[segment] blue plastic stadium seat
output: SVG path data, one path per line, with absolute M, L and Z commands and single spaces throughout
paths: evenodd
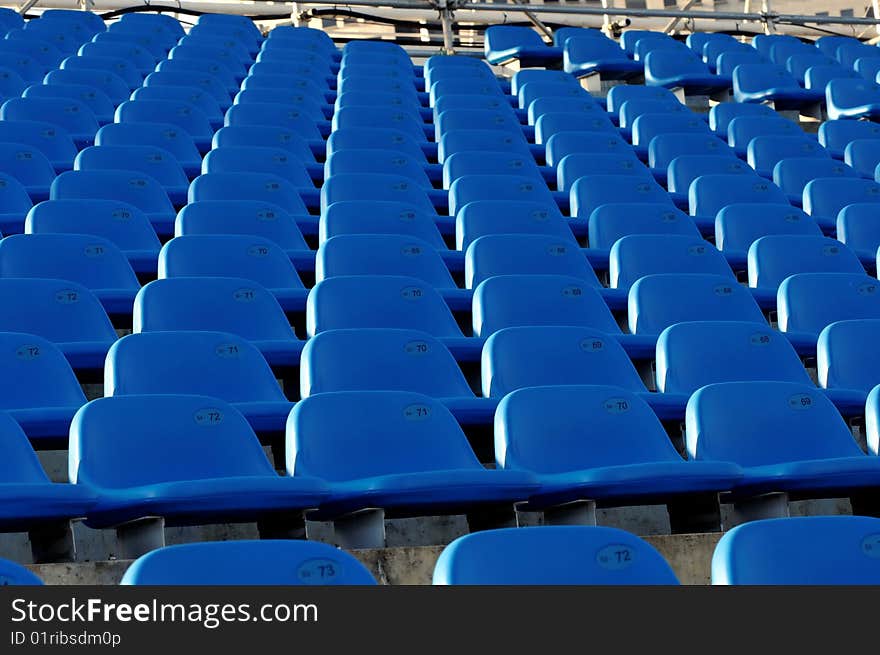
M 567 154 L 577 154 L 594 152 L 598 154 L 610 154 L 633 153 L 631 146 L 619 135 L 609 132 L 558 132 L 548 139 L 545 146 L 547 165 L 556 166 Z
M 205 156 L 202 166 L 203 173 L 265 173 L 280 177 L 296 187 L 303 188 L 314 187 L 305 165 L 288 151 L 280 148 L 269 148 L 261 146 L 248 147 L 240 146 L 221 146 L 213 149 Z
M 473 314 L 473 328 L 476 335 L 486 338 L 500 330 L 510 327 L 549 325 L 567 325 L 588 327 L 610 335 L 620 335 L 620 329 L 598 290 L 581 279 L 568 275 L 538 274 L 506 274 L 494 276 L 483 281 L 474 291 Z
M 433 189 L 432 183 L 425 170 L 423 161 L 395 150 L 361 149 L 336 150 L 326 161 L 324 167 L 324 178 L 329 180 L 330 176 L 352 174 L 385 174 L 409 178 L 418 186 L 426 190 Z
M 686 445 L 689 458 L 699 461 L 735 462 L 743 466 L 744 476 L 733 492 L 735 499 L 743 499 L 766 493 L 785 492 L 797 498 L 831 496 L 876 486 L 880 470 L 880 459 L 865 455 L 856 443 L 848 426 L 832 403 L 821 391 L 810 385 L 775 381 L 729 382 L 709 385 L 698 390 L 689 400 L 686 415 Z
M 822 183 L 814 188 L 814 193 L 820 191 L 824 192 L 828 185 L 839 181 L 845 184 L 849 184 L 843 178 L 859 178 L 858 173 L 851 167 L 837 160 L 830 160 L 823 158 L 791 158 L 782 160 L 775 165 L 773 172 L 774 183 L 785 191 L 791 203 L 795 205 L 803 205 L 805 188 L 811 181 L 822 179 Z M 828 208 L 820 207 L 821 211 L 829 213 L 816 214 L 810 211 L 823 228 L 833 226 L 836 215 L 834 206 Z M 809 205 L 816 206 L 812 196 Z
M 172 124 L 187 133 L 200 151 L 206 152 L 210 147 L 213 130 L 207 115 L 197 107 L 187 102 L 170 100 L 138 100 L 124 102 L 117 107 L 115 119 L 116 123 L 130 123 L 134 124 L 155 123 Z
M 314 516 L 327 520 L 349 518 L 352 513 L 367 509 L 385 510 L 375 518 L 468 513 L 488 506 L 503 507 L 525 499 L 537 486 L 532 476 L 526 473 L 486 469 L 477 459 L 458 424 L 447 408 L 439 401 L 421 394 L 401 391 L 342 391 L 317 394 L 304 399 L 295 406 L 287 422 L 287 472 L 295 478 L 305 475 L 326 479 L 331 494 Z M 354 415 L 357 429 L 351 429 Z
M 142 75 L 148 75 L 156 66 L 156 56 L 146 48 L 134 43 L 124 43 L 120 41 L 108 41 L 103 40 L 84 43 L 76 53 L 88 57 L 111 57 L 117 59 L 123 59 L 133 64 Z
M 681 112 L 667 113 L 662 112 L 641 114 L 632 124 L 632 142 L 637 151 L 642 151 L 647 154 L 649 145 L 652 139 L 659 134 L 676 133 L 709 133 L 709 127 L 705 120 L 697 114 L 690 112 Z
M 135 44 L 144 49 L 157 59 L 164 58 L 167 54 L 168 49 L 177 40 L 172 37 L 170 43 L 166 44 L 162 38 L 146 32 L 138 32 L 124 27 L 121 31 L 115 23 L 110 25 L 108 31 L 99 33 L 94 36 L 93 41 L 101 43 L 106 42 L 110 43 Z
M 256 432 L 275 432 L 280 431 L 293 404 L 284 396 L 268 364 L 257 348 L 244 338 L 229 333 L 202 331 L 179 331 L 175 332 L 146 332 L 129 335 L 118 340 L 109 350 L 104 373 L 105 396 L 128 396 L 150 394 L 198 394 L 213 397 L 230 403 L 243 414 Z
M 228 98 L 239 90 L 239 85 L 235 80 L 234 75 L 219 62 L 210 62 L 180 59 L 162 59 L 156 66 L 155 71 L 161 73 L 190 74 L 196 84 L 201 84 L 205 76 L 209 76 L 217 81 L 224 90 L 227 96 L 225 102 L 228 103 Z M 209 88 L 216 89 L 216 85 L 212 82 L 208 82 Z
M 579 153 L 565 156 L 557 165 L 557 190 L 568 193 L 576 180 L 584 176 L 597 175 L 630 175 L 653 181 L 654 180 L 651 170 L 641 163 L 633 151 L 627 153 L 615 154 Z
M 628 318 L 630 332 L 639 335 L 657 335 L 670 326 L 678 323 L 690 321 L 743 321 L 765 326 L 766 322 L 760 308 L 747 288 L 723 275 L 688 273 L 646 275 L 635 282 L 630 289 L 628 301 Z
M 95 142 L 96 146 L 150 146 L 163 149 L 173 155 L 188 177 L 193 177 L 199 174 L 202 158 L 191 136 L 177 125 L 155 122 L 157 123 L 115 123 L 102 127 L 96 135 Z
M 523 87 L 522 93 L 529 124 L 534 125 L 541 116 L 547 113 L 568 113 L 582 111 L 599 115 L 605 112 L 605 107 L 601 105 L 584 90 L 579 87 L 563 83 L 548 83 L 532 82 Z M 534 94 L 534 99 L 530 98 Z
M 828 149 L 832 156 L 838 159 L 843 159 L 846 146 L 851 142 L 857 139 L 880 139 L 880 125 L 867 121 L 839 120 L 825 121 L 819 126 L 818 137 L 819 142 Z
M 459 151 L 446 158 L 443 165 L 443 187 L 449 189 L 457 179 L 470 175 L 490 175 L 499 173 L 508 174 L 531 178 L 541 185 L 545 182 L 541 171 L 531 155 L 517 153 L 495 152 L 475 152 Z
M 594 175 L 587 177 L 583 177 L 575 181 L 570 191 L 571 216 L 586 218 L 599 206 L 605 204 L 624 201 L 631 203 L 659 203 L 674 206 L 668 193 L 654 181 L 643 179 L 639 177 L 627 175 Z
M 361 107 L 344 107 L 333 114 L 332 129 L 383 128 L 394 129 L 405 133 L 418 142 L 427 141 L 426 126 L 406 110 L 393 110 L 386 107 Z M 304 135 L 313 138 L 321 138 L 316 127 L 314 134 L 303 128 L 299 128 Z M 443 113 L 457 114 L 461 112 L 468 113 L 475 111 L 482 115 L 481 110 L 451 110 Z M 437 125 L 438 135 L 442 127 L 442 118 L 438 116 Z M 263 124 L 288 124 L 287 123 L 260 123 Z M 229 124 L 237 124 L 230 119 Z
M 4 57 L 4 69 L 9 70 L 26 85 L 39 83 L 47 73 L 48 66 L 40 60 L 23 51 L 16 43 L 23 43 L 6 40 L 0 40 L 0 52 Z
M 666 561 L 652 546 L 630 533 L 615 528 L 591 526 L 542 526 L 485 531 L 458 538 L 444 549 L 436 563 L 433 576 L 434 585 L 677 585 L 678 580 Z M 597 555 L 588 558 L 587 553 Z
M 839 107 L 847 107 L 850 112 L 859 101 L 870 103 L 872 95 L 876 99 L 876 94 L 868 93 L 863 94 L 862 90 L 845 84 L 837 84 L 845 81 L 860 82 L 866 81 L 855 71 L 836 64 L 824 66 L 813 66 L 807 69 L 805 76 L 805 87 L 809 90 L 816 90 L 825 94 L 826 98 L 826 106 L 833 104 Z M 829 103 L 829 94 L 833 94 L 833 100 Z
M 442 164 L 446 158 L 457 152 L 479 151 L 486 152 L 504 152 L 522 154 L 530 154 L 529 144 L 523 136 L 501 130 L 471 129 L 464 129 L 449 132 L 443 135 L 438 145 L 438 161 Z M 331 140 L 335 137 L 331 134 Z
M 13 332 L 1 332 L 0 340 L 4 373 L 0 390 L 0 409 L 14 419 L 34 445 L 41 448 L 56 448 L 65 443 L 71 419 L 86 399 L 70 365 L 59 348 L 46 339 L 32 334 Z M 12 507 L 8 502 L 2 505 Z
M 465 256 L 465 283 L 467 288 L 474 288 L 483 281 L 493 276 L 514 274 L 565 275 L 576 278 L 596 288 L 601 286 L 590 264 L 576 243 L 548 235 L 520 234 L 492 234 L 479 237 L 468 246 Z
M 734 203 L 726 206 L 717 213 L 715 225 L 715 244 L 730 260 L 745 263 L 749 247 L 760 237 L 779 234 L 788 235 L 805 235 L 822 236 L 822 232 L 815 220 L 808 216 L 801 210 L 786 204 L 744 203 Z
M 407 276 L 421 280 L 438 290 L 452 310 L 466 310 L 470 308 L 471 293 L 458 288 L 442 258 L 434 246 L 420 239 L 406 235 L 392 234 L 348 234 L 334 237 L 324 242 L 318 249 L 315 265 L 315 281 L 340 276 L 384 275 Z
M 77 53 L 84 56 L 107 57 L 123 59 L 132 63 L 143 75 L 148 75 L 156 66 L 156 56 L 136 43 L 126 43 L 102 40 L 98 42 L 93 41 L 85 43 L 78 49 Z
M 262 103 L 277 103 L 296 106 L 301 109 L 304 113 L 315 121 L 324 120 L 329 107 L 311 94 L 297 89 L 279 88 L 247 88 L 236 93 L 233 104 Z M 337 98 L 338 103 L 341 98 Z M 354 94 L 345 94 L 349 96 Z
M 455 359 L 441 342 L 429 334 L 415 330 L 383 328 L 379 329 L 360 328 L 323 331 L 310 339 L 303 350 L 300 372 L 300 393 L 303 398 L 317 394 L 339 391 L 395 390 L 420 393 L 440 400 L 462 424 L 491 424 L 496 405 L 496 400 L 475 397 Z
M 724 256 L 712 245 L 699 238 L 683 235 L 663 234 L 631 235 L 623 237 L 616 242 L 611 249 L 609 263 L 610 286 L 614 288 L 629 289 L 637 280 L 645 275 L 663 273 L 706 273 L 724 276 L 734 280 L 734 275 Z
M 866 394 L 880 384 L 877 365 L 880 352 L 875 344 L 876 331 L 880 325 L 880 321 L 875 318 L 859 318 L 832 322 L 818 334 L 816 363 L 818 382 L 821 387 L 829 389 L 846 389 L 857 390 Z M 868 412 L 874 414 L 866 421 L 870 427 L 869 434 L 874 440 L 869 444 L 875 455 L 878 450 L 876 393 L 873 393 L 873 406 L 867 407 Z
M 288 540 L 247 540 L 183 544 L 157 549 L 137 559 L 126 571 L 120 585 L 221 585 L 225 586 L 360 585 L 375 585 L 375 580 L 363 564 L 346 552 L 329 545 L 312 541 Z
M 201 61 L 216 61 L 225 65 L 239 80 L 244 78 L 246 74 L 246 65 L 242 62 L 239 52 L 225 47 L 187 42 L 180 45 L 176 45 L 168 53 L 169 59 L 193 59 Z
M 306 140 L 290 129 L 267 126 L 235 126 L 222 128 L 215 133 L 212 143 L 213 148 L 228 147 L 264 147 L 284 149 L 300 160 L 307 164 L 315 163 L 314 155 Z
M 836 321 L 855 319 L 871 319 L 880 318 L 880 285 L 877 280 L 864 274 L 834 273 L 804 273 L 790 276 L 779 287 L 777 305 L 779 329 L 787 332 L 808 334 L 815 338 L 827 326 Z M 816 302 L 816 298 L 821 298 L 822 302 Z
M 878 164 L 880 164 L 880 153 L 877 148 L 877 142 L 873 139 L 857 139 L 850 142 L 844 149 L 844 159 L 845 163 L 853 168 L 863 177 L 870 179 L 875 179 L 875 175 Z
M 46 156 L 56 171 L 69 170 L 77 151 L 73 141 L 63 128 L 58 127 L 52 124 L 35 121 L 0 121 L 0 143 L 13 143 L 36 148 Z M 17 203 L 13 203 L 11 208 L 17 208 Z
M 264 126 L 288 128 L 294 130 L 303 137 L 309 139 L 321 139 L 321 134 L 314 120 L 297 107 L 270 103 L 246 103 L 234 105 L 227 110 L 225 120 L 225 126 L 260 125 Z
M 730 204 L 747 202 L 751 203 L 788 204 L 788 197 L 781 189 L 770 181 L 755 174 L 749 175 L 740 175 L 710 174 L 698 177 L 691 183 L 688 195 L 691 215 L 710 218 L 715 217 L 719 211 Z
M 829 81 L 825 90 L 828 118 L 832 120 L 860 118 L 871 118 L 880 115 L 880 85 L 857 76 L 853 78 L 840 77 Z
M 619 238 L 634 234 L 675 234 L 689 236 L 696 239 L 700 238 L 700 233 L 692 219 L 679 209 L 665 204 L 645 204 L 622 202 L 600 205 L 590 215 L 588 221 L 588 242 L 591 248 L 609 250 Z
M 0 559 L 0 586 L 40 586 L 44 584 L 42 579 L 23 566 L 10 560 Z
M 782 66 L 762 64 L 743 64 L 733 69 L 733 85 L 734 97 L 737 102 L 764 102 L 771 101 L 776 109 L 793 109 L 816 104 L 824 100 L 824 93 L 819 90 L 803 89 L 795 78 Z
M 743 158 L 747 156 L 749 143 L 755 138 L 761 136 L 804 136 L 804 133 L 796 123 L 777 115 L 775 116 L 738 116 L 728 122 L 727 133 L 728 144 L 733 147 L 737 155 Z
M 152 177 L 136 170 L 114 169 L 116 170 L 83 170 L 69 171 L 57 176 L 50 188 L 50 199 L 99 199 L 120 201 L 133 205 L 142 211 L 148 218 L 158 234 L 167 235 L 172 233 L 175 211 L 164 188 Z
M 175 237 L 164 245 L 159 255 L 158 268 L 159 278 L 189 277 L 237 277 L 250 280 L 267 288 L 273 293 L 285 311 L 301 311 L 307 293 L 287 253 L 277 244 L 262 237 L 238 234 L 201 234 Z
M 839 66 L 837 61 L 832 57 L 825 55 L 818 51 L 808 51 L 800 52 L 789 57 L 785 63 L 786 68 L 801 84 L 806 84 L 806 79 L 807 73 L 811 68 L 820 67 Z
M 79 102 L 91 111 L 98 124 L 102 125 L 112 122 L 115 106 L 110 99 L 100 90 L 92 86 L 79 84 L 65 84 L 56 83 L 52 84 L 42 84 L 29 86 L 22 94 L 22 98 L 47 98 L 73 100 Z M 69 131 L 70 126 L 66 126 Z
M 677 99 L 664 98 L 659 100 L 639 99 L 628 100 L 620 107 L 618 119 L 622 134 L 626 136 L 632 136 L 632 129 L 636 119 L 645 114 L 657 114 L 661 113 L 670 114 L 675 113 L 693 117 L 691 110 Z
M 19 234 L 5 237 L 0 243 L 0 278 L 49 278 L 74 282 L 82 285 L 94 293 L 110 315 L 130 315 L 134 297 L 140 286 L 136 276 L 124 254 L 111 242 L 100 237 L 81 234 Z
M 140 145 L 112 146 L 102 145 L 86 148 L 79 153 L 74 162 L 74 170 L 83 171 L 115 171 L 122 170 L 137 171 L 155 180 L 164 190 L 171 204 L 177 206 L 186 204 L 189 181 L 179 161 L 168 151 L 154 146 Z
M 750 141 L 747 147 L 747 156 L 749 165 L 753 167 L 758 174 L 768 178 L 772 177 L 774 168 L 780 160 L 794 158 L 823 158 L 830 159 L 830 153 L 814 139 L 805 135 L 801 136 L 770 136 L 766 135 L 756 137 Z
M 98 123 L 94 114 L 85 104 L 77 100 L 66 98 L 40 97 L 23 97 L 7 100 L 0 108 L 0 119 L 5 121 L 32 120 L 43 121 L 57 125 L 69 133 L 74 142 L 80 147 L 93 143 L 95 134 L 98 129 Z
M 340 276 L 326 279 L 316 284 L 309 294 L 306 311 L 307 333 L 311 337 L 326 330 L 354 328 L 393 328 L 418 330 L 430 334 L 444 343 L 458 360 L 479 358 L 482 341 L 464 336 L 461 329 L 438 291 L 417 279 L 397 276 Z
M 687 93 L 698 95 L 710 95 L 729 88 L 728 81 L 711 73 L 707 65 L 689 51 L 665 50 L 659 50 L 648 53 L 644 60 L 646 85 L 661 86 L 668 88 L 682 88 Z
M 297 367 L 303 344 L 296 337 L 278 301 L 268 290 L 253 281 L 240 278 L 222 278 L 178 277 L 153 281 L 145 286 L 135 299 L 133 318 L 133 332 L 180 331 L 194 331 L 203 330 L 228 332 L 246 339 L 258 348 L 271 366 Z
M 667 187 L 673 198 L 680 199 L 683 204 L 688 201 L 689 192 L 692 184 L 697 178 L 709 175 L 713 177 L 728 176 L 747 176 L 751 179 L 755 178 L 754 170 L 737 157 L 726 154 L 715 155 L 707 154 L 698 155 L 694 154 L 677 156 L 668 164 L 666 172 L 667 182 Z M 714 215 L 709 214 L 708 212 L 698 215 L 701 222 L 713 219 Z M 670 136 L 681 136 L 674 134 Z
M 12 278 L 2 278 L 0 282 L 0 304 L 4 309 L 0 319 L 0 330 L 7 332 L 16 332 L 36 335 L 51 342 L 64 354 L 71 368 L 80 371 L 102 369 L 107 350 L 116 339 L 116 333 L 99 301 L 87 288 L 68 280 Z
M 871 180 L 859 179 L 856 173 L 850 169 L 853 173 L 853 177 L 840 178 L 824 177 L 812 180 L 805 185 L 803 192 L 803 206 L 805 211 L 818 220 L 826 219 L 834 224 L 841 209 L 850 204 L 871 202 L 872 203 L 880 202 L 880 184 Z
M 568 503 L 591 500 L 606 506 L 673 502 L 691 495 L 725 491 L 742 476 L 738 466 L 719 462 L 686 462 L 676 451 L 662 425 L 647 403 L 634 393 L 612 386 L 576 386 L 547 386 L 519 389 L 506 396 L 499 404 L 495 422 L 495 457 L 497 468 L 534 473 L 541 484 L 541 489 L 530 497 L 528 508 L 536 510 L 557 508 Z
M 556 206 L 533 202 L 510 200 L 485 200 L 470 202 L 458 211 L 456 218 L 456 246 L 458 250 L 466 251 L 470 244 L 481 236 L 495 234 L 530 234 L 551 236 L 577 248 L 577 242 L 567 220 L 561 214 Z M 498 221 L 498 216 L 504 214 L 504 221 Z
M 544 113 L 535 122 L 535 143 L 540 144 L 546 144 L 553 135 L 564 132 L 581 132 L 585 131 L 604 132 L 616 134 L 616 129 L 608 117 L 598 112 L 575 111 L 553 112 Z
M 625 79 L 642 74 L 644 69 L 642 63 L 634 61 L 627 54 L 614 40 L 604 38 L 574 36 L 566 40 L 563 53 L 563 67 L 566 72 L 578 77 L 584 77 L 599 73 L 602 79 Z
M 526 110 L 530 124 L 534 124 L 537 117 L 544 113 L 582 110 L 594 113 L 604 111 L 605 107 L 598 102 L 584 89 L 577 82 L 575 78 L 567 73 L 556 71 L 546 71 L 526 70 L 519 73 L 547 73 L 544 77 L 519 77 L 520 85 L 516 95 L 519 108 Z
M 617 85 L 608 90 L 606 101 L 606 108 L 609 113 L 619 115 L 624 104 L 631 101 L 665 103 L 680 102 L 676 95 L 666 88 L 641 85 Z
M 816 40 L 814 44 L 820 51 L 832 57 L 836 55 L 837 49 L 840 45 L 852 43 L 858 41 L 852 37 L 840 36 L 823 36 Z
M 165 388 L 163 395 L 141 396 L 117 395 L 113 396 L 92 401 L 77 413 L 70 430 L 69 478 L 76 486 L 92 490 L 98 495 L 98 501 L 89 511 L 87 525 L 98 528 L 111 527 L 150 517 L 162 517 L 168 525 L 187 525 L 211 522 L 256 520 L 284 511 L 293 514 L 315 506 L 327 495 L 322 481 L 304 476 L 294 478 L 277 475 L 248 423 L 235 406 L 220 399 L 203 395 L 173 395 Z M 114 366 L 123 354 L 117 351 L 110 357 Z M 117 436 L 124 431 L 126 438 L 120 441 Z M 207 333 L 208 338 L 223 336 Z
M 24 218 L 30 210 L 33 204 L 25 186 L 12 176 L 5 173 L 0 173 L 0 234 L 15 234 L 24 231 Z
M 479 175 L 469 175 L 458 178 L 449 188 L 449 214 L 454 215 L 463 207 L 471 202 L 483 200 L 511 200 L 537 202 L 548 205 L 555 205 L 555 200 L 545 183 L 522 175 L 483 174 Z
M 189 203 L 179 212 L 175 224 L 175 236 L 194 235 L 229 234 L 245 235 L 265 238 L 281 247 L 293 259 L 303 256 L 308 256 L 308 247 L 294 217 L 279 206 L 270 203 L 253 200 L 214 200 Z
M 623 348 L 613 336 L 590 327 L 549 325 L 512 327 L 497 331 L 486 340 L 482 357 L 482 388 L 484 396 L 500 398 L 517 389 L 547 385 L 612 385 L 644 396 L 661 420 L 682 416 L 686 398 L 675 394 L 650 394 Z
M 212 131 L 223 124 L 223 112 L 216 98 L 208 91 L 197 87 L 190 86 L 151 85 L 138 88 L 131 95 L 131 101 L 158 101 L 181 102 L 189 104 L 202 112 L 209 122 Z
M 244 172 L 230 173 L 212 173 L 200 175 L 191 184 L 189 190 L 189 203 L 216 200 L 248 200 L 265 202 L 274 204 L 293 214 L 304 215 L 308 213 L 305 205 L 297 190 L 290 182 L 273 174 Z
M 446 251 L 447 247 L 432 217 L 405 203 L 389 201 L 346 201 L 334 203 L 328 207 L 321 219 L 319 229 L 319 242 L 323 243 L 334 236 L 357 234 L 368 234 L 405 235 L 423 240 L 437 250 Z
M 844 67 L 852 68 L 857 60 L 863 58 L 875 58 L 879 57 L 876 46 L 866 43 L 854 42 L 842 43 L 835 49 L 834 55 Z
M 798 273 L 862 273 L 864 270 L 857 256 L 845 245 L 836 240 L 821 236 L 778 234 L 759 238 L 750 246 L 748 254 L 748 263 L 749 285 L 754 288 L 776 289 L 789 276 Z
M 667 327 L 658 337 L 656 355 L 656 376 L 658 391 L 689 394 L 706 385 L 722 382 L 767 380 L 784 381 L 810 385 L 811 381 L 799 357 L 788 339 L 767 325 L 741 321 L 713 321 L 681 322 Z
M 4 451 L 3 465 L 0 469 L 0 496 L 3 500 L 0 516 L 0 532 L 20 532 L 33 530 L 36 536 L 43 530 L 53 530 L 59 525 L 84 516 L 95 500 L 94 494 L 85 489 L 64 483 L 54 483 L 50 481 L 21 428 L 7 412 L 0 414 L 0 442 Z M 26 569 L 6 560 L 0 560 L 0 586 L 43 583 Z
M 17 71 L 7 66 L 2 66 L 0 69 L 0 102 L 4 101 L 9 98 L 18 97 L 28 84 Z
M 650 142 L 648 148 L 648 162 L 654 173 L 665 176 L 670 163 L 678 157 L 695 155 L 736 157 L 733 149 L 725 142 L 713 135 L 698 133 L 688 134 L 672 133 L 655 136 Z
M 858 516 L 812 516 L 754 521 L 739 526 L 722 536 L 713 553 L 711 571 L 712 585 L 858 585 L 877 584 L 880 579 L 880 564 L 875 554 L 877 533 L 880 528 L 880 522 L 877 518 Z
M 880 223 L 876 220 L 877 210 L 875 203 L 855 203 L 842 208 L 838 214 L 836 223 L 838 239 L 845 244 L 864 262 L 869 263 L 876 262 L 876 256 L 880 243 Z
M 436 213 L 433 206 L 425 191 L 409 178 L 395 175 L 394 174 L 340 174 L 326 179 L 321 191 L 321 210 L 323 214 L 331 204 L 336 202 L 362 200 L 385 200 L 409 203 L 419 210 L 431 214 Z
M 61 63 L 60 68 L 74 70 L 96 70 L 114 73 L 124 80 L 130 90 L 137 88 L 142 84 L 142 74 L 128 60 L 119 58 L 88 56 L 77 55 L 65 58 Z
M 709 112 L 709 126 L 717 135 L 725 139 L 728 137 L 728 128 L 731 121 L 735 118 L 750 116 L 765 117 L 778 117 L 778 115 L 771 107 L 761 104 L 744 104 L 732 102 L 719 103 L 711 108 Z
M 548 46 L 537 32 L 530 27 L 506 25 L 493 25 L 485 30 L 485 59 L 492 64 L 502 64 L 516 59 L 523 68 L 536 66 L 540 67 L 550 65 L 557 64 L 562 57 L 562 48 Z

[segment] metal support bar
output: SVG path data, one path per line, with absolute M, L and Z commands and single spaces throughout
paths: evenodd
M 630 9 L 622 8 L 617 9 L 542 5 L 538 12 L 544 14 L 570 14 L 603 16 L 609 14 L 631 17 L 660 18 L 684 18 L 696 20 L 722 20 L 762 22 L 770 18 L 778 22 L 793 23 L 857 25 L 866 25 L 877 26 L 880 20 L 874 18 L 861 18 L 845 16 L 823 16 L 776 14 L 772 12 L 768 16 L 761 13 L 713 12 L 676 9 L 671 10 Z M 534 7 L 529 8 L 518 5 L 485 3 L 481 2 L 461 2 L 456 8 L 477 11 L 503 12 L 516 11 L 534 11 Z M 351 4 L 365 4 L 369 6 L 396 6 L 376 0 L 355 0 Z
M 449 55 L 455 54 L 454 43 L 454 36 L 453 31 L 454 17 L 453 12 L 446 0 L 440 0 L 438 4 L 442 29 L 443 39 L 443 50 L 444 54 Z
M 544 523 L 548 525 L 581 525 L 596 526 L 596 506 L 594 501 L 590 500 L 583 501 L 577 501 L 545 509 L 543 513 L 544 517 Z
M 552 31 L 531 11 L 526 11 L 526 16 L 541 33 L 547 38 L 552 39 Z M 522 0 L 512 0 L 513 3 L 524 5 L 528 5 L 529 3 Z
M 346 549 L 385 548 L 385 513 L 382 508 L 376 509 L 367 509 L 338 518 L 333 523 L 335 536 L 341 547 Z
M 30 530 L 28 534 L 30 542 L 33 561 L 37 563 L 69 562 L 75 560 L 75 545 L 70 521 L 60 521 L 53 523 L 44 524 Z
M 775 492 L 737 501 L 733 505 L 733 511 L 730 517 L 731 525 L 725 525 L 723 529 L 730 529 L 740 524 L 755 520 L 774 518 L 785 518 L 789 516 L 788 494 L 783 492 Z
M 676 28 L 679 23 L 683 18 L 680 17 L 671 19 L 669 23 L 663 28 L 662 33 L 669 34 L 673 32 Z M 681 7 L 682 11 L 688 10 L 695 4 L 697 0 L 687 0 L 687 2 Z
M 18 9 L 18 13 L 21 15 L 25 14 L 40 1 L 38 0 L 28 0 Z
M 136 520 L 117 527 L 116 531 L 119 548 L 119 559 L 136 559 L 142 555 L 165 546 L 165 536 L 164 532 L 165 520 L 161 517 Z

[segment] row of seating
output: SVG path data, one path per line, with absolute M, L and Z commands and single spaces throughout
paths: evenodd
M 500 64 L 516 59 L 523 66 L 560 66 L 578 77 L 595 77 L 603 81 L 641 78 L 647 86 L 678 88 L 690 95 L 731 94 L 737 102 L 772 102 L 777 109 L 804 109 L 824 102 L 829 119 L 875 117 L 880 106 L 880 87 L 877 83 L 880 64 L 878 49 L 851 37 L 825 36 L 810 45 L 791 35 L 755 35 L 750 46 L 727 34 L 693 33 L 683 42 L 661 33 L 642 30 L 625 30 L 618 44 L 598 30 L 579 28 L 563 28 L 554 35 L 555 46 L 547 46 L 533 29 L 514 26 L 492 26 L 486 30 L 485 49 L 487 61 Z
M 667 504 L 673 527 L 687 524 L 696 499 L 709 497 L 742 505 L 764 501 L 768 494 L 785 494 L 780 515 L 787 515 L 787 499 L 862 496 L 878 486 L 880 458 L 863 454 L 838 411 L 826 397 L 805 383 L 770 381 L 728 382 L 702 386 L 688 400 L 685 439 L 688 462 L 677 453 L 655 413 L 644 400 L 624 386 L 583 385 L 577 380 L 536 381 L 503 397 L 495 413 L 495 470 L 481 465 L 456 420 L 442 400 L 407 391 L 325 391 L 294 404 L 258 393 L 229 402 L 221 399 L 229 383 L 204 366 L 212 395 L 175 395 L 194 391 L 177 380 L 193 370 L 192 361 L 165 360 L 160 363 L 166 378 L 129 379 L 112 370 L 108 375 L 108 396 L 83 405 L 72 419 L 69 441 L 69 484 L 50 483 L 20 427 L 8 414 L 3 417 L 4 452 L 8 452 L 3 492 L 8 498 L 1 527 L 12 532 L 83 517 L 91 528 L 116 528 L 124 550 L 133 530 L 142 549 L 146 524 L 155 525 L 155 541 L 162 544 L 164 525 L 257 521 L 266 532 L 303 530 L 303 517 L 336 522 L 337 535 L 348 547 L 383 546 L 385 517 L 467 513 L 473 530 L 483 527 L 490 509 L 495 521 L 513 521 L 513 508 L 544 512 L 545 521 L 595 523 L 595 505 Z M 599 335 L 560 328 L 555 336 L 567 347 L 564 357 L 602 358 L 605 344 Z M 286 430 L 286 476 L 276 475 L 254 432 Z M 201 360 L 245 360 L 252 354 L 225 334 L 198 334 L 210 339 L 211 353 L 201 353 Z M 879 454 L 880 390 L 878 386 L 868 395 L 866 429 L 871 455 Z M 199 345 L 180 333 L 159 333 L 156 338 L 128 342 L 144 356 L 158 356 L 154 342 L 174 338 L 183 347 Z M 34 344 L 19 347 L 20 359 L 32 361 L 51 356 Z M 409 342 L 411 355 L 418 355 L 422 342 Z
M 433 585 L 677 585 L 679 579 L 659 552 L 646 542 L 625 531 L 604 527 L 558 526 L 487 531 L 458 538 L 445 548 L 434 566 Z M 738 527 L 721 537 L 712 557 L 711 583 L 715 585 L 876 585 L 880 577 L 877 561 L 878 519 L 865 517 L 807 517 L 757 521 Z M 282 541 L 233 541 L 179 545 L 162 548 L 140 557 L 126 569 L 121 585 L 373 585 L 377 582 L 363 564 L 348 553 L 320 542 Z M 39 585 L 42 581 L 27 569 L 11 562 L 0 560 L 0 579 L 4 584 Z

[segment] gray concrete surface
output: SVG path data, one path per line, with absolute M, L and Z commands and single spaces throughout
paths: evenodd
M 421 547 L 404 547 L 354 551 L 355 555 L 372 573 L 381 584 L 398 585 L 423 585 L 430 584 L 435 563 L 442 550 L 443 546 L 425 546 Z M 710 563 L 713 550 L 720 534 L 697 534 L 693 535 L 659 535 L 646 538 L 667 560 L 684 585 L 707 585 L 710 580 Z M 106 562 L 33 565 L 29 567 L 49 585 L 115 585 L 120 581 L 131 561 L 115 560 Z

